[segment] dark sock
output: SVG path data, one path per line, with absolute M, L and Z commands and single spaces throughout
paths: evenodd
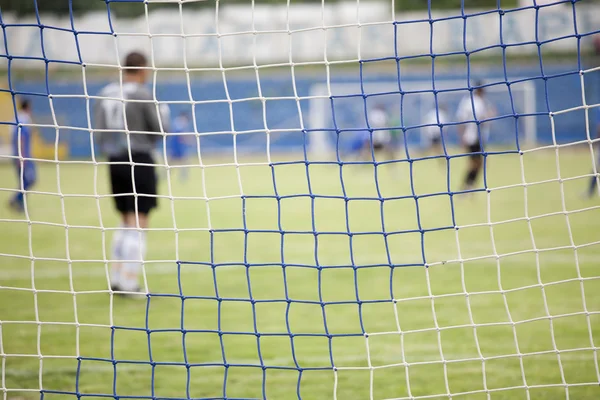
M 11 203 L 19 206 L 20 207 L 24 207 L 24 196 L 22 192 L 17 192 L 19 193 L 16 193 L 11 201 Z
M 590 197 L 594 195 L 597 183 L 596 176 L 592 176 L 590 179 L 590 185 L 588 190 L 588 194 Z
M 470 169 L 465 178 L 465 185 L 467 186 L 471 186 L 475 181 L 478 175 L 479 169 L 480 168 L 476 168 L 474 169 Z

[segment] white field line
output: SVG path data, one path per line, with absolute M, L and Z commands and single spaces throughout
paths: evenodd
M 67 277 L 69 276 L 68 266 L 62 267 L 41 267 L 35 268 L 35 278 L 44 278 L 49 279 Z M 175 260 L 171 263 L 150 263 L 145 266 L 146 274 L 151 275 L 169 275 L 177 273 L 177 265 Z M 566 264 L 575 264 L 575 256 L 562 253 L 553 254 L 548 252 L 548 256 L 539 262 L 543 266 L 548 265 L 562 267 Z M 17 269 L 0 269 L 0 287 L 3 280 L 10 280 L 31 279 L 31 269 L 28 267 Z M 88 268 L 80 266 L 72 269 L 73 277 L 106 277 L 105 269 L 96 267 Z M 578 254 L 579 263 L 596 263 L 600 262 L 600 253 L 590 254 L 582 254 Z M 512 255 L 511 257 L 500 257 L 501 266 L 503 264 L 525 263 Z M 182 269 L 182 274 L 188 275 L 195 272 L 193 270 L 193 265 L 187 264 Z M 495 259 L 491 258 L 476 260 L 476 262 L 483 263 L 496 263 Z M 230 268 L 223 268 L 220 273 L 235 269 L 235 267 Z M 533 257 L 534 253 L 532 252 L 521 255 Z M 434 255 L 429 255 L 430 259 L 441 258 Z M 206 265 L 198 265 L 198 267 L 207 270 Z M 533 259 L 529 262 L 535 267 L 535 263 Z
M 367 361 L 367 356 L 350 355 L 334 356 L 335 367 L 339 370 L 368 370 Z M 448 354 L 444 351 L 445 359 L 454 364 L 460 364 L 461 368 L 466 371 L 481 371 L 481 364 L 471 361 L 476 357 L 472 354 Z M 369 356 L 374 370 L 379 370 L 403 365 L 400 355 L 394 357 L 390 355 L 383 354 Z M 331 368 L 330 357 L 297 357 L 298 363 L 302 368 L 316 367 L 321 368 Z M 97 361 L 92 365 L 84 360 L 82 363 L 81 374 L 88 372 L 107 373 L 112 374 L 114 370 L 112 363 L 108 361 L 103 364 Z M 39 367 L 35 368 L 7 369 L 4 374 L 8 377 L 23 378 L 39 376 Z M 585 355 L 580 352 L 561 352 L 561 361 L 593 361 L 593 350 L 589 349 Z M 145 371 L 149 373 L 151 369 L 149 361 L 138 360 L 139 364 L 117 364 L 117 372 L 130 371 Z M 295 367 L 291 355 L 287 357 L 280 357 L 268 359 L 263 358 L 263 365 L 277 367 L 281 366 L 288 367 Z M 44 371 L 44 375 L 49 374 L 76 373 L 76 365 L 72 367 L 53 368 Z M 253 359 L 228 359 L 228 363 L 261 366 L 257 357 Z M 558 360 L 556 354 L 547 354 L 534 355 L 535 357 L 550 362 Z M 425 359 L 408 363 L 416 364 L 427 361 L 426 365 L 443 364 L 443 360 L 435 359 Z M 199 369 L 222 369 L 220 366 L 195 367 Z M 411 352 L 420 347 L 429 349 L 436 346 L 411 346 Z M 511 357 L 502 358 L 501 360 L 515 360 L 519 358 L 516 354 Z M 223 364 L 223 359 L 206 362 L 205 363 Z M 202 374 L 209 382 L 215 378 Z M 460 360 L 470 360 L 462 364 Z M 359 365 L 349 366 L 352 362 Z M 524 360 L 533 356 L 525 356 Z M 70 360 L 75 364 L 77 360 Z M 506 373 L 512 374 L 511 370 Z
M 69 271 L 66 265 L 63 267 L 36 267 L 34 274 L 35 278 L 49 278 L 47 279 L 69 277 Z M 177 274 L 177 268 L 176 261 L 172 264 L 168 263 L 161 263 L 149 264 L 145 266 L 146 274 L 151 275 L 160 275 Z M 106 277 L 106 272 L 104 268 L 100 268 L 96 266 L 91 268 L 79 267 L 73 268 L 72 273 L 73 277 Z M 29 267 L 25 269 L 9 270 L 0 270 L 0 281 L 5 279 L 8 280 L 30 279 L 32 274 Z M 189 270 L 182 273 L 188 274 Z

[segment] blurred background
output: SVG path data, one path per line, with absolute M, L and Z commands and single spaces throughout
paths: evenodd
M 587 105 L 600 103 L 599 74 L 591 70 L 599 64 L 593 38 L 600 25 L 600 2 L 498 0 L 374 1 L 292 1 L 266 0 L 246 1 L 160 1 L 140 2 L 72 0 L 0 0 L 4 46 L 0 46 L 1 85 L 0 120 L 15 123 L 12 92 L 32 98 L 36 124 L 53 126 L 37 128 L 34 156 L 85 159 L 91 156 L 87 94 L 93 96 L 109 81 L 119 80 L 119 62 L 130 50 L 141 50 L 149 55 L 156 70 L 155 85 L 157 100 L 170 106 L 172 117 L 185 113 L 194 117 L 187 131 L 200 134 L 201 150 L 215 152 L 231 151 L 235 139 L 239 151 L 328 151 L 349 146 L 356 130 L 368 130 L 365 110 L 381 106 L 389 116 L 389 129 L 404 133 L 406 145 L 420 147 L 423 118 L 438 103 L 447 108 L 453 123 L 456 106 L 475 80 L 487 85 L 488 95 L 499 116 L 491 123 L 490 143 L 510 150 L 540 144 L 577 142 L 587 139 L 587 128 L 597 120 L 581 108 L 554 116 L 554 131 L 548 114 Z M 9 151 L 9 125 L 2 125 L 0 144 L 4 154 Z M 457 142 L 453 126 L 447 129 L 449 143 Z

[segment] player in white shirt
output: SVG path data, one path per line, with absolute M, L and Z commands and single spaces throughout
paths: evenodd
M 439 105 L 438 109 L 434 108 L 426 114 L 422 122 L 423 125 L 429 125 L 422 128 L 422 133 L 427 143 L 427 148 L 433 155 L 443 155 L 444 151 L 442 147 L 442 137 L 443 131 L 441 125 L 446 125 L 449 121 L 447 110 L 445 105 Z M 442 158 L 440 158 L 441 162 L 446 161 Z
M 485 92 L 481 82 L 477 82 L 475 86 L 479 88 L 474 90 L 472 95 L 465 96 L 460 102 L 457 110 L 458 130 L 461 141 L 467 152 L 472 153 L 469 157 L 469 164 L 463 185 L 463 190 L 471 190 L 483 165 L 482 146 L 481 139 L 487 137 L 489 126 L 484 123 L 478 125 L 473 121 L 482 121 L 491 118 L 494 114 L 493 109 L 485 98 Z
M 390 160 L 394 158 L 394 152 L 392 140 L 392 135 L 390 130 L 390 126 L 385 108 L 381 105 L 378 105 L 368 111 L 368 120 L 370 128 L 373 129 L 372 136 L 373 153 L 384 152 Z M 368 133 L 363 137 L 363 141 L 361 153 L 364 158 L 371 158 L 371 137 Z

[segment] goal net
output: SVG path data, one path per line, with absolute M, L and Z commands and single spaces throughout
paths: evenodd
M 600 398 L 598 351 L 600 332 L 600 248 L 597 132 L 600 120 L 600 75 L 593 38 L 600 25 L 600 7 L 592 2 L 523 0 L 505 3 L 480 1 L 481 8 L 465 8 L 464 2 L 431 2 L 357 1 L 353 2 L 124 0 L 50 2 L 23 0 L 0 10 L 0 60 L 5 79 L 0 84 L 0 284 L 0 394 L 3 400 L 116 399 L 587 399 Z M 138 50 L 148 58 L 148 88 L 161 125 L 153 156 L 158 179 L 157 208 L 150 213 L 148 225 L 128 228 L 145 235 L 148 249 L 141 263 L 139 294 L 111 290 L 111 265 L 132 260 L 113 258 L 110 245 L 121 230 L 110 175 L 111 162 L 96 144 L 103 133 L 92 111 L 97 103 L 108 99 L 128 110 L 137 101 L 101 92 L 110 82 L 123 91 L 126 54 Z M 464 187 L 464 180 L 480 160 L 481 167 L 472 187 Z M 129 152 L 138 132 L 125 128 Z M 458 108 L 465 100 L 473 107 L 469 118 Z M 132 171 L 148 165 L 130 160 Z M 380 133 L 389 138 L 378 151 Z M 476 105 L 482 87 L 485 106 Z M 475 131 L 476 141 L 463 143 Z M 482 151 L 470 153 L 478 141 Z M 430 147 L 437 136 L 441 147 Z

